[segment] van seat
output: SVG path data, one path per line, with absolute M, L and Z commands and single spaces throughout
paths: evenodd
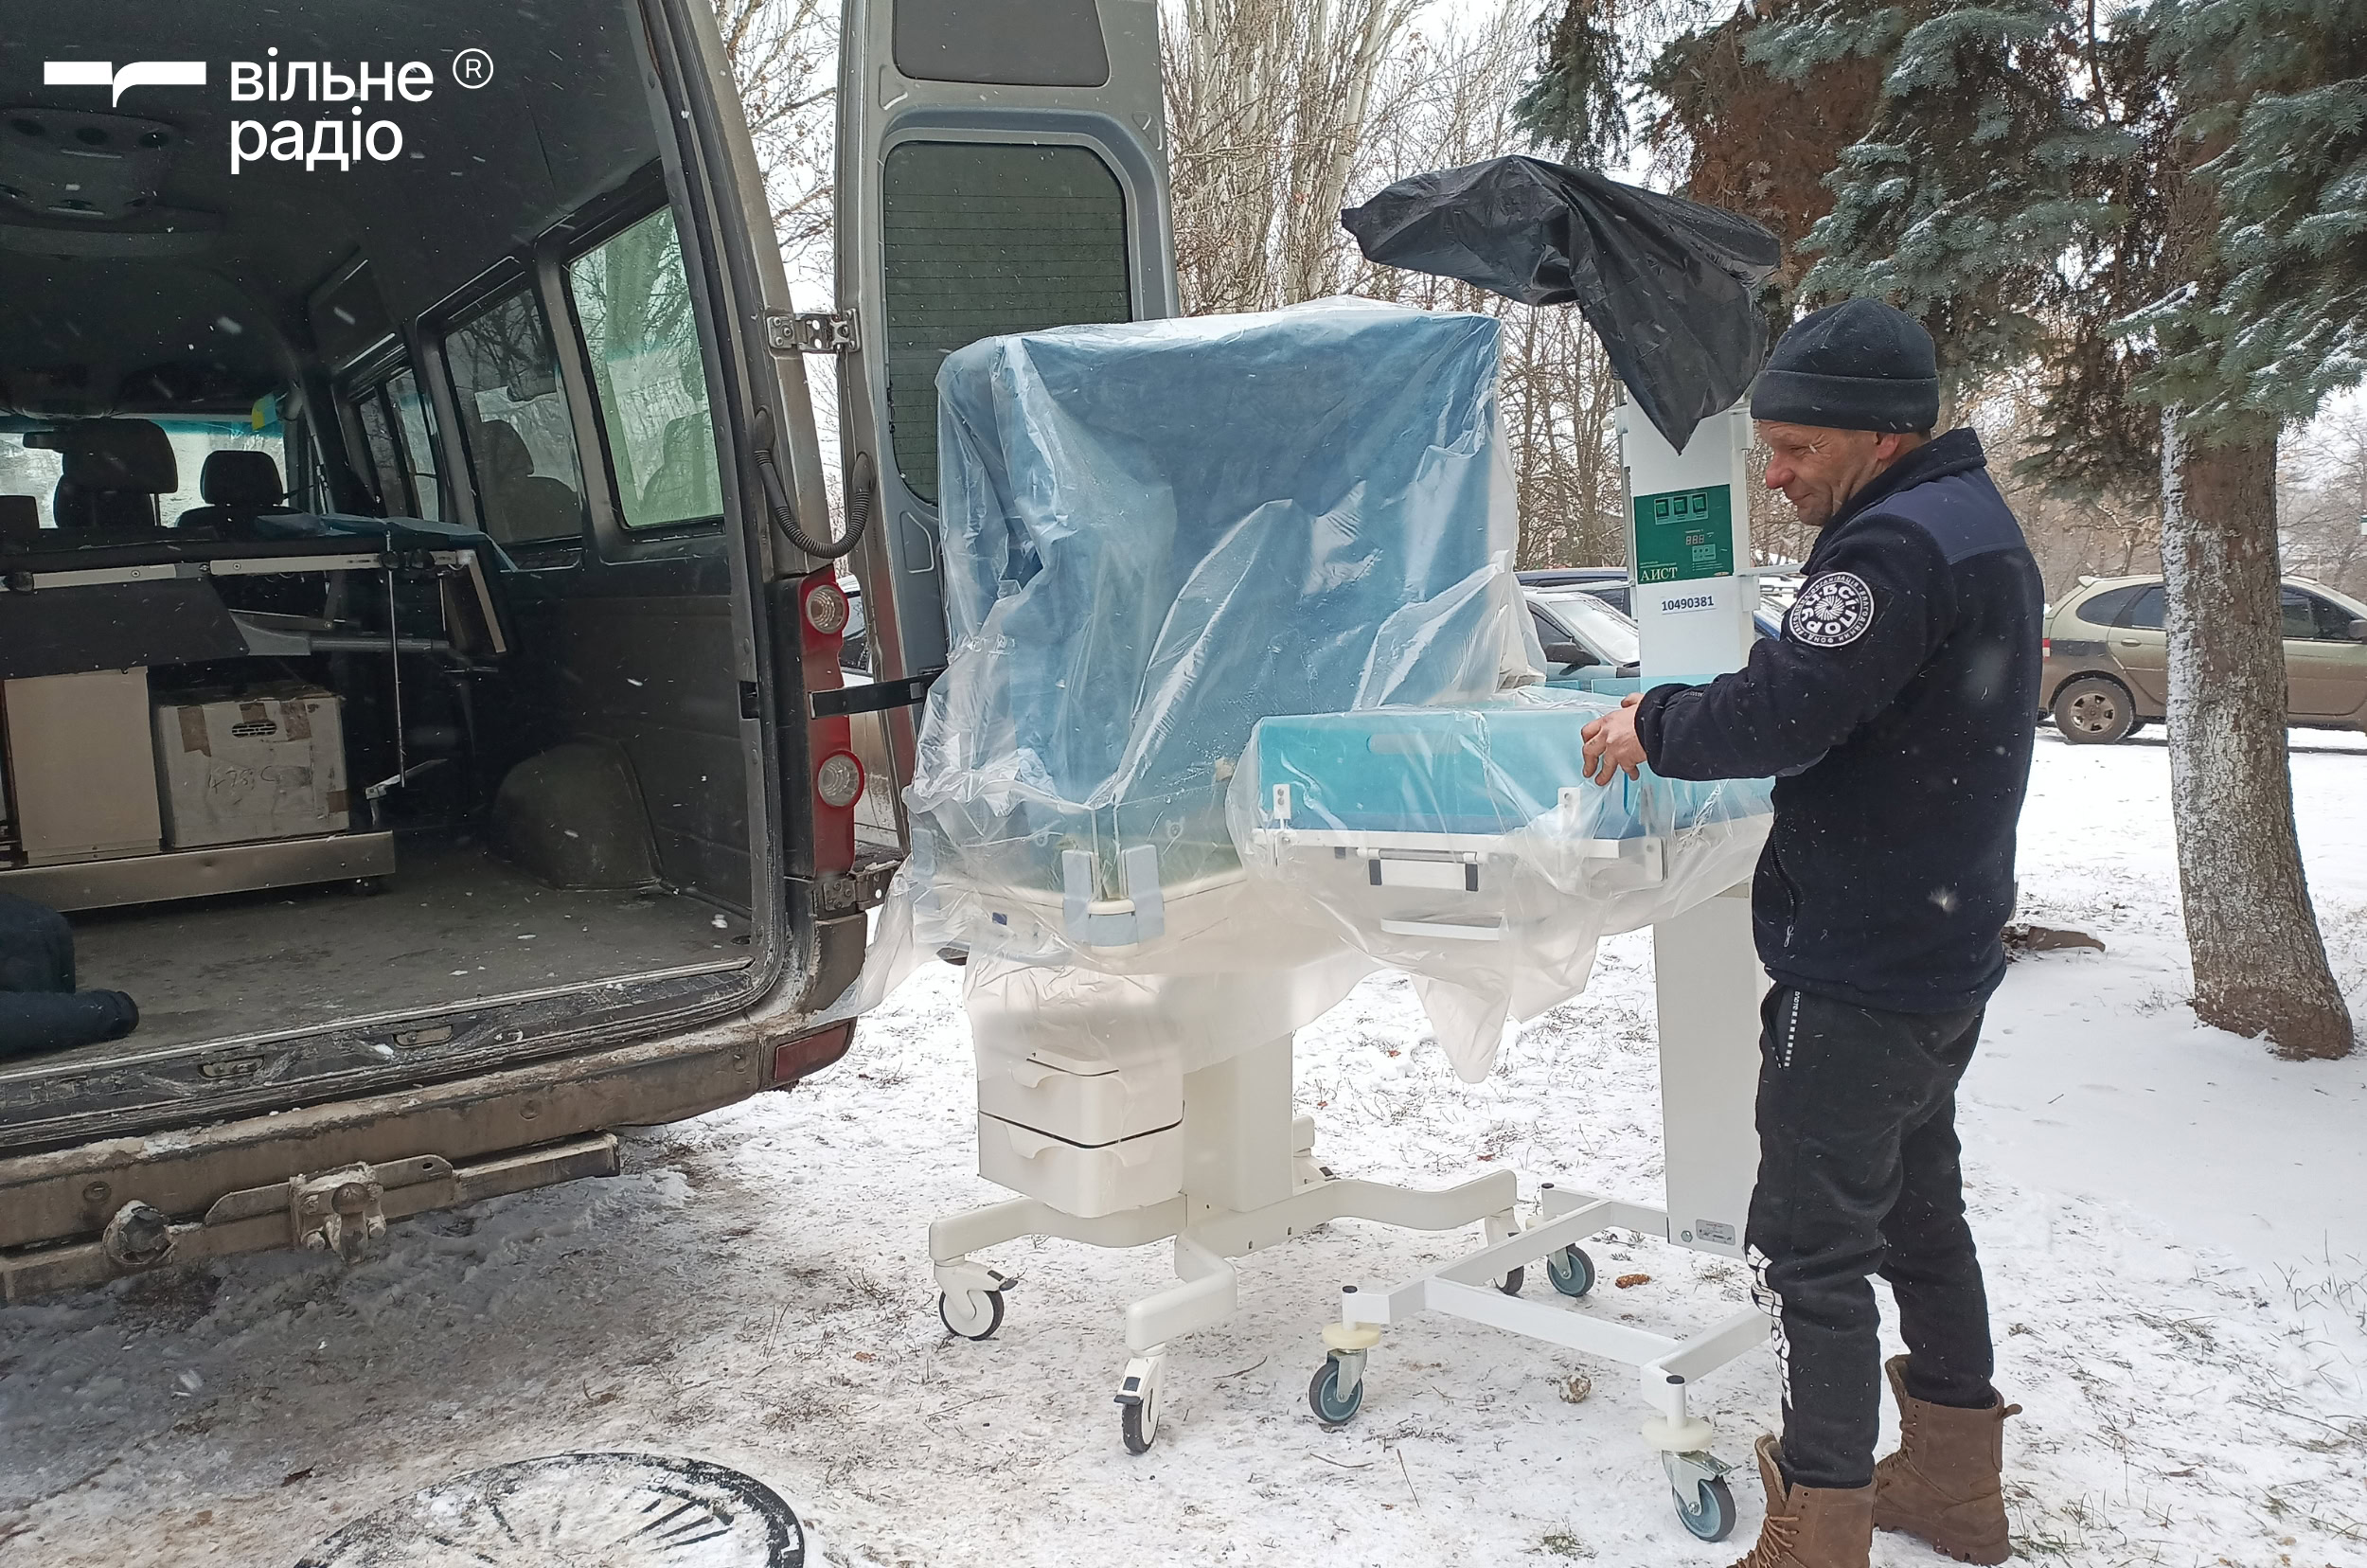
M 0 551 L 23 549 L 38 543 L 36 536 L 41 530 L 39 506 L 36 496 L 0 493 Z
M 254 538 L 254 521 L 258 515 L 285 511 L 286 488 L 275 459 L 268 452 L 258 450 L 224 450 L 208 454 L 200 472 L 200 494 L 206 505 L 182 512 L 177 523 L 182 528 L 207 527 L 219 529 L 225 538 Z
M 63 454 L 62 472 L 53 498 L 53 511 L 60 528 L 151 529 L 160 526 L 157 498 L 178 489 L 177 462 L 163 428 L 151 420 L 135 419 L 80 420 L 40 437 L 27 438 Z

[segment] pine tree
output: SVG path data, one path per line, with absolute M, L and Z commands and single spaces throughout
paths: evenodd
M 2165 297 L 2132 324 L 2160 336 L 2165 351 L 2153 385 L 2162 400 L 2180 408 L 2188 435 L 2308 419 L 2327 395 L 2367 377 L 2367 0 L 2158 0 L 2147 19 L 2156 61 L 2174 73 L 2183 115 L 2180 130 L 2206 155 L 2192 169 L 2216 201 L 2217 220 L 2201 258 L 2210 275 Z
M 1626 80 L 1631 67 L 1631 50 L 1622 26 L 1644 0 L 1563 0 L 1557 14 L 1550 7 L 1539 20 L 1539 68 L 1513 104 L 1513 121 L 1537 145 L 1573 162 L 1597 167 L 1620 157 L 1628 144 L 1629 127 L 1626 110 Z
M 2267 1035 L 2285 1056 L 2337 1057 L 2354 1047 L 2354 1025 L 2326 963 L 2294 833 L 2285 725 L 2287 681 L 2281 626 L 2275 472 L 2280 432 L 2367 372 L 2367 6 L 2356 0 L 2157 0 L 2144 20 L 2153 63 L 2174 86 L 2180 134 L 2160 177 L 2167 189 L 2167 291 L 2117 326 L 2155 356 L 2132 389 L 2162 407 L 2163 553 L 2170 660 L 2169 733 L 2180 874 L 2198 1017 L 2239 1032 Z
M 1793 318 L 1800 284 L 1808 265 L 1796 247 L 1833 208 L 1834 194 L 1826 177 L 1874 120 L 1882 73 L 1880 61 L 1851 53 L 1813 65 L 1794 80 L 1780 79 L 1752 56 L 1757 36 L 1785 11 L 1772 6 L 1738 11 L 1706 31 L 1686 31 L 1666 44 L 1641 79 L 1661 106 L 1646 131 L 1656 149 L 1682 151 L 1686 195 L 1748 215 L 1782 239 L 1787 258 L 1769 281 L 1766 302 L 1776 333 Z
M 2026 359 L 2051 335 L 2046 312 L 2057 296 L 2063 253 L 2110 217 L 2091 171 L 2119 163 L 2131 149 L 2125 132 L 2103 122 L 2081 89 L 2081 14 L 2066 0 L 1923 1 L 1912 6 L 1825 0 L 1761 27 L 1750 47 L 1753 58 L 1788 81 L 1852 57 L 1880 60 L 1882 73 L 1874 122 L 1842 155 L 1831 178 L 1834 205 L 1801 243 L 1819 258 L 1802 286 L 1806 303 L 1859 296 L 1884 298 L 1923 321 L 1940 349 L 1944 425 L 1958 395 L 1986 377 Z

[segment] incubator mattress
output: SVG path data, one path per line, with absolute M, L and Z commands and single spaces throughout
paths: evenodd
M 1228 815 L 1246 872 L 1264 882 L 1276 906 L 1318 922 L 1369 959 L 1411 973 L 1443 1047 L 1467 1079 L 1485 1076 L 1507 1029 L 1583 989 L 1600 937 L 1664 920 L 1745 880 L 1756 860 L 1772 809 L 1768 780 L 1673 781 L 1649 773 L 1599 787 L 1584 777 L 1582 726 L 1614 704 L 1591 694 L 1535 687 L 1472 704 L 1267 719 L 1256 727 L 1235 781 Z
M 1618 775 L 1606 787 L 1584 779 L 1578 730 L 1608 704 L 1522 699 L 1476 707 L 1403 709 L 1268 719 L 1259 725 L 1253 752 L 1269 813 L 1305 844 L 1382 843 L 1399 837 L 1453 841 L 1498 838 L 1557 813 L 1557 829 L 1592 840 L 1627 841 L 1768 812 L 1765 786 Z

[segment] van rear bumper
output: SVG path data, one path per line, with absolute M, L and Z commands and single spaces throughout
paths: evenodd
M 773 1032 L 743 1019 L 712 1029 L 534 1063 L 454 1081 L 336 1101 L 273 1114 L 0 1159 L 0 1300 L 20 1301 L 35 1294 L 231 1254 L 301 1245 L 329 1246 L 348 1255 L 388 1220 L 587 1175 L 614 1174 L 618 1165 L 614 1128 L 667 1123 L 709 1112 L 830 1065 L 852 1044 L 853 1019 Z

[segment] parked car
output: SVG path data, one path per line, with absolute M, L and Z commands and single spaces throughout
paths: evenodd
M 1596 681 L 1635 677 L 1640 668 L 1640 639 L 1636 622 L 1597 595 L 1575 584 L 1528 589 L 1526 595 L 1539 641 L 1548 659 L 1548 685 L 1586 686 Z
M 2085 579 L 2046 615 L 2041 701 L 2064 738 L 2081 743 L 2115 742 L 2165 715 L 2167 694 L 2163 583 L 2159 576 Z M 2367 729 L 2367 605 L 2325 586 L 2301 579 L 2287 579 L 2281 589 L 2288 722 L 2296 726 Z
M 1520 572 L 1518 576 L 1524 588 L 1532 590 L 1575 590 L 1592 594 L 1625 615 L 1632 615 L 1629 577 L 1626 568 L 1605 566 L 1540 569 Z

